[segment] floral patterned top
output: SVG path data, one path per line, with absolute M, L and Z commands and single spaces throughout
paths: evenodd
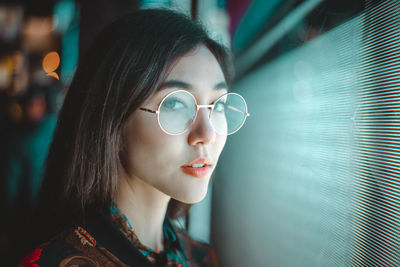
M 209 245 L 195 240 L 190 237 L 185 230 L 177 227 L 173 225 L 168 217 L 165 218 L 163 226 L 164 238 L 164 250 L 157 252 L 150 248 L 142 244 L 136 235 L 131 224 L 126 217 L 115 205 L 112 204 L 99 212 L 93 212 L 87 219 L 85 225 L 70 227 L 49 241 L 41 245 L 20 262 L 20 266 L 28 267 L 67 266 L 94 266 L 138 266 L 197 267 L 204 266 L 219 267 L 218 263 L 214 252 Z
M 159 252 L 154 251 L 153 249 L 142 244 L 134 232 L 133 228 L 126 216 L 114 205 L 111 205 L 110 209 L 110 213 L 112 221 L 118 226 L 125 235 L 138 249 L 141 253 L 149 259 L 149 261 L 158 266 L 159 266 L 163 259 L 167 261 L 165 266 L 181 266 L 185 267 L 189 266 L 182 251 L 177 248 L 179 247 L 173 244 L 176 242 L 177 238 L 174 232 L 165 220 L 163 226 L 165 246 L 165 250 L 162 250 Z

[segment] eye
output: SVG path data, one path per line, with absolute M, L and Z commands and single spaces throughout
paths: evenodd
M 162 103 L 163 107 L 169 110 L 173 111 L 181 109 L 183 109 L 187 108 L 187 107 L 185 103 L 179 99 L 175 97 L 169 97 Z
M 225 103 L 224 103 L 220 101 L 219 101 L 215 104 L 214 109 L 214 111 L 219 112 L 224 112 L 225 107 Z

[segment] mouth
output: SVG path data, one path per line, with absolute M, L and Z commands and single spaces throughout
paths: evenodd
M 199 178 L 207 176 L 210 172 L 213 166 L 209 163 L 212 161 L 206 158 L 198 158 L 190 163 L 181 167 L 182 171 L 185 173 L 195 177 Z

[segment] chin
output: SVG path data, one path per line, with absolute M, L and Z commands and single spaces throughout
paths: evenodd
M 203 200 L 205 197 L 207 193 L 207 190 L 204 191 L 206 192 L 196 192 L 196 194 L 185 195 L 177 197 L 175 199 L 181 202 L 188 204 L 194 204 L 199 202 Z

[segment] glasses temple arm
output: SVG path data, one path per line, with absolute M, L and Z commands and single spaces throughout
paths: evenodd
M 141 110 L 148 112 L 157 114 L 159 112 L 157 111 L 145 108 L 138 108 Z
M 246 117 L 250 116 L 250 113 L 244 112 L 243 111 L 236 108 L 230 105 L 227 105 L 227 107 L 233 110 L 243 113 Z

